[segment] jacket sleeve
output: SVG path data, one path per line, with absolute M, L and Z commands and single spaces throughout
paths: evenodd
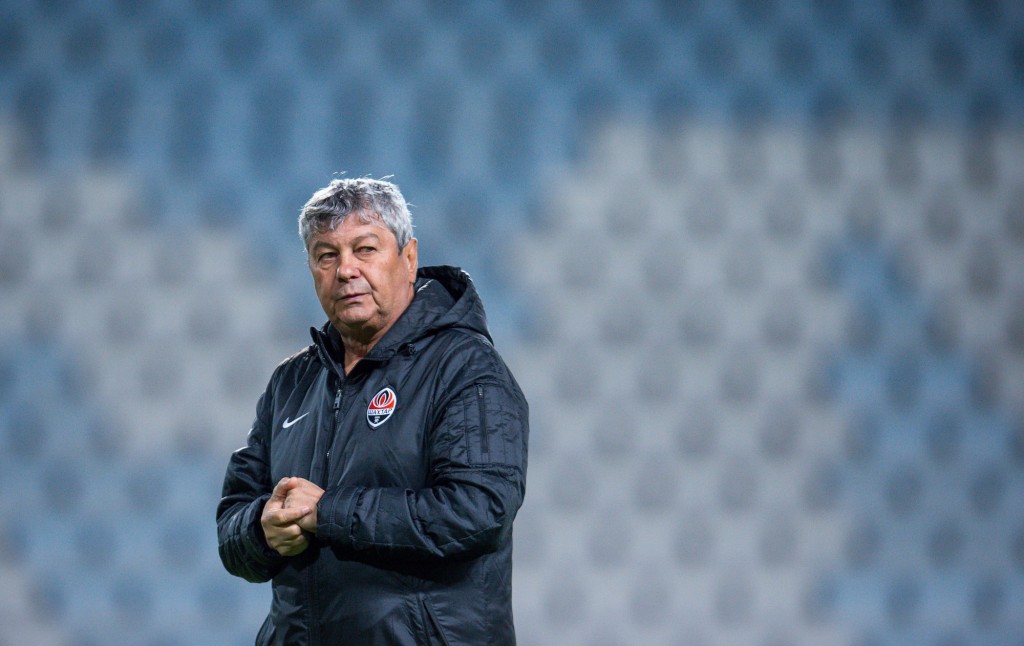
M 217 526 L 220 558 L 228 572 L 252 582 L 263 582 L 271 579 L 283 566 L 286 559 L 267 545 L 260 520 L 263 508 L 271 493 L 268 449 L 266 442 L 265 403 L 269 396 L 265 393 L 259 403 L 257 417 L 249 433 L 246 446 L 232 453 L 225 477 L 221 499 L 217 509 Z
M 318 539 L 338 548 L 415 559 L 466 558 L 498 550 L 509 540 L 514 518 L 522 502 L 525 491 L 528 427 L 528 407 L 522 392 L 494 350 L 475 340 L 470 356 L 459 356 L 458 363 L 465 366 L 444 390 L 453 395 L 440 405 L 428 444 L 431 477 L 429 486 L 419 490 L 342 485 L 326 490 L 318 505 Z

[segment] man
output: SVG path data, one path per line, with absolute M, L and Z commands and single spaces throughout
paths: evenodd
M 329 320 L 321 330 L 311 330 L 314 343 L 278 366 L 257 406 L 257 415 L 245 445 L 231 456 L 217 513 L 220 556 L 228 572 L 254 582 L 274 581 L 271 610 L 256 639 L 258 644 L 515 644 L 511 605 L 512 523 L 524 496 L 528 429 L 528 406 L 515 380 L 491 343 L 481 302 L 467 274 L 449 266 L 417 268 L 417 245 L 407 204 L 395 184 L 369 179 L 342 179 L 315 193 L 302 209 L 299 224 L 316 293 Z

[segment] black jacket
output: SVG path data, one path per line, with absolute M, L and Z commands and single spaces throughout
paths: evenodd
M 483 307 L 467 274 L 453 267 L 421 268 L 412 304 L 346 378 L 341 368 L 343 352 L 338 334 L 330 324 L 312 332 L 315 343 L 279 365 L 259 403 L 246 445 L 231 456 L 217 513 L 220 557 L 228 572 L 254 582 L 273 580 L 272 608 L 256 640 L 260 644 L 515 644 L 511 600 L 512 522 L 524 497 L 528 430 L 528 406 L 514 378 L 490 342 Z M 305 553 L 284 558 L 267 546 L 259 518 L 275 483 L 287 475 L 305 477 L 326 490 L 317 507 L 319 529 Z

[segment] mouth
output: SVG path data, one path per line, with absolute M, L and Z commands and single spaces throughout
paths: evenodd
M 336 300 L 340 302 L 345 303 L 352 302 L 360 298 L 366 294 L 364 293 L 355 293 L 351 294 L 343 294 L 338 296 Z

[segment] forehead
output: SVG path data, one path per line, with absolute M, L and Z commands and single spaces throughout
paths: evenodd
M 364 220 L 360 215 L 350 214 L 332 229 L 325 229 L 314 233 L 310 240 L 310 249 L 318 244 L 335 245 L 342 245 L 368 237 L 374 237 L 385 243 L 397 244 L 397 240 L 391 230 L 378 219 L 372 219 Z

